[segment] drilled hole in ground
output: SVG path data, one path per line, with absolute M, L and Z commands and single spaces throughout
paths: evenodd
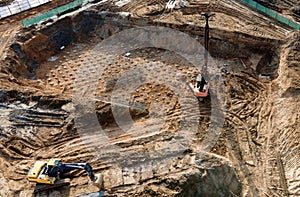
M 18 42 L 14 43 L 11 47 L 15 52 L 15 55 L 8 57 L 12 65 L 8 71 L 13 74 L 15 78 L 26 78 L 34 80 L 39 79 L 46 81 L 54 86 L 64 86 L 65 78 L 73 79 L 76 68 L 81 64 L 82 57 L 80 57 L 84 51 L 92 49 L 95 44 L 111 35 L 124 29 L 121 23 L 108 24 L 104 24 L 104 16 L 91 11 L 82 13 L 72 18 L 68 17 L 38 31 L 33 30 L 26 32 L 23 36 L 18 38 Z M 229 65 L 229 70 L 241 70 L 251 68 L 257 71 L 257 75 L 263 75 L 268 76 L 272 79 L 277 77 L 278 57 L 274 48 L 271 43 L 267 44 L 265 42 L 260 45 L 257 43 L 244 43 L 232 38 L 216 38 L 212 36 L 209 45 L 209 51 L 213 58 L 221 61 L 225 64 Z M 203 37 L 199 34 L 199 42 L 203 44 Z M 71 64 L 76 65 L 70 68 Z

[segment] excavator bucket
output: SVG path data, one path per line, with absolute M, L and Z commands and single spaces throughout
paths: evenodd
M 93 186 L 94 185 L 101 189 L 103 186 L 103 176 L 100 174 L 95 174 L 95 181 L 93 182 Z

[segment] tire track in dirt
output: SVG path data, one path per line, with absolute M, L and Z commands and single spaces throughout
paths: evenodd
M 12 40 L 18 31 L 19 31 L 21 27 L 20 25 L 12 24 L 14 25 L 9 25 L 9 28 L 7 28 L 7 26 L 2 27 L 0 30 L 0 60 L 4 58 L 4 54 L 6 49 L 8 45 Z
M 272 195 L 279 196 L 283 195 L 282 191 L 276 188 L 283 188 L 278 165 L 273 165 L 276 161 L 274 149 L 270 148 L 273 131 L 272 132 L 273 112 L 272 102 L 270 99 L 269 84 L 264 85 L 254 78 L 245 76 L 245 74 L 239 74 L 237 75 L 233 75 L 228 82 L 231 90 L 228 91 L 232 98 L 228 99 L 232 101 L 227 113 L 228 114 L 227 119 L 229 126 L 227 142 L 230 146 L 229 153 L 232 158 L 233 163 L 238 167 L 238 172 L 248 186 L 245 190 L 250 196 L 267 195 Z M 235 95 L 234 91 L 240 93 L 239 85 L 243 90 L 243 94 Z M 251 109 L 255 106 L 256 110 Z M 258 120 L 253 122 L 256 118 Z
M 272 93 L 265 91 L 267 85 L 262 84 L 254 77 L 245 73 L 240 74 L 233 74 L 228 77 L 228 81 L 230 100 L 228 107 L 228 112 L 226 132 L 228 138 L 227 143 L 229 147 L 229 156 L 239 171 L 240 175 L 245 181 L 247 193 L 256 196 L 257 194 L 274 195 L 280 195 L 281 193 L 273 189 L 265 190 L 273 185 L 280 189 L 282 187 L 277 167 L 273 162 L 272 154 L 278 151 L 277 147 L 272 147 L 273 140 L 270 136 L 274 127 L 277 127 L 274 123 L 279 115 L 273 108 L 278 104 L 272 101 L 267 95 Z M 120 157 L 116 159 L 114 153 L 108 154 L 108 158 L 106 163 L 101 162 L 93 153 L 102 143 L 98 141 L 92 140 L 97 138 L 102 139 L 92 127 L 87 136 L 80 136 L 72 126 L 75 123 L 70 123 L 61 129 L 51 129 L 43 127 L 38 127 L 38 132 L 28 126 L 28 130 L 32 129 L 32 135 L 28 137 L 24 137 L 25 140 L 14 137 L 8 136 L 0 140 L 8 147 L 3 147 L 1 154 L 11 157 L 11 165 L 6 161 L 2 162 L 10 168 L 3 177 L 14 177 L 13 179 L 23 179 L 30 165 L 34 159 L 49 159 L 54 155 L 63 158 L 68 162 L 76 162 L 80 161 L 84 162 L 91 161 L 97 172 L 112 166 L 110 164 L 119 162 Z M 205 104 L 199 103 L 200 114 L 195 113 L 190 105 L 182 107 L 182 110 L 189 111 L 189 115 L 183 116 L 179 108 L 181 107 L 174 95 L 170 102 L 170 109 L 166 119 L 168 126 L 172 126 L 172 129 L 161 129 L 155 125 L 161 121 L 158 117 L 153 118 L 153 122 L 149 125 L 149 132 L 143 136 L 125 135 L 119 128 L 112 124 L 106 125 L 106 132 L 112 136 L 111 144 L 116 145 L 134 153 L 137 150 L 145 151 L 145 143 L 148 143 L 147 151 L 155 150 L 156 146 L 151 142 L 157 140 L 158 143 L 164 143 L 173 138 L 174 133 L 171 133 L 177 128 L 179 118 L 199 119 L 203 120 L 196 137 L 195 140 L 199 140 L 209 121 L 210 111 L 212 109 Z M 112 173 L 120 172 L 122 183 L 115 185 L 117 191 L 123 189 L 120 184 L 134 185 L 134 181 L 128 178 L 136 171 L 141 173 L 141 169 L 119 169 L 110 171 L 114 177 L 111 179 L 117 179 L 119 176 Z M 297 168 L 295 153 L 286 155 L 282 160 L 284 165 L 293 168 Z M 293 144 L 292 150 L 297 152 L 297 141 L 293 139 L 288 144 L 282 144 L 279 150 L 285 154 L 290 148 L 289 144 Z M 122 72 L 116 68 L 112 64 L 110 69 L 107 70 L 108 74 L 107 79 L 118 76 L 117 72 Z M 86 176 L 74 183 L 80 186 L 75 186 L 78 191 L 87 184 Z M 152 171 L 158 171 L 160 176 L 166 175 L 164 171 L 168 172 L 167 164 L 154 163 L 153 165 L 166 167 L 160 171 L 156 169 Z M 289 135 L 289 130 L 284 130 L 281 134 L 277 144 L 287 136 L 296 136 L 297 133 Z M 143 97 L 148 96 L 155 93 L 149 91 L 149 86 L 154 84 L 146 84 L 145 91 Z M 292 188 L 297 186 L 297 179 L 294 177 L 294 182 L 288 181 Z M 100 84 L 99 92 L 104 91 L 108 83 Z M 83 76 L 95 71 L 91 67 L 85 71 Z M 171 150 L 168 155 L 168 160 L 170 157 L 170 164 L 174 154 Z M 251 122 L 251 118 L 256 119 L 262 123 L 257 125 L 257 121 L 253 121 L 254 129 Z M 177 166 L 182 166 L 181 160 L 175 162 Z M 87 82 L 83 80 L 80 86 L 85 87 Z M 297 177 L 297 170 L 293 174 L 288 176 Z M 143 124 L 143 117 L 136 122 Z M 77 176 L 82 175 L 82 172 L 74 173 Z M 278 180 L 271 182 L 271 176 Z M 87 145 L 82 141 L 93 142 Z M 154 100 L 149 99 L 147 106 Z M 191 102 L 190 98 L 186 98 L 186 102 Z M 138 63 L 142 60 L 138 60 L 132 63 Z M 20 153 L 23 148 L 26 151 Z M 29 186 L 23 180 L 24 185 Z M 268 151 L 271 153 L 261 154 Z M 6 187 L 13 188 L 11 185 Z M 144 53 L 150 53 L 146 50 Z M 121 64 L 121 61 L 115 64 Z M 16 143 L 15 147 L 11 145 Z M 165 64 L 173 64 L 168 62 Z M 264 104 L 266 102 L 271 104 Z M 267 145 L 264 144 L 268 141 Z
M 191 2 L 189 6 L 181 10 L 175 10 L 170 13 L 165 13 L 157 14 L 153 16 L 147 16 L 154 12 L 150 10 L 145 6 L 149 3 L 145 3 L 139 2 L 129 3 L 122 7 L 125 11 L 131 10 L 129 11 L 134 14 L 140 17 L 152 17 L 156 21 L 179 24 L 186 24 L 193 19 L 192 18 L 188 18 L 193 14 L 200 14 L 203 12 L 211 12 L 216 13 L 215 19 L 218 23 L 219 27 L 232 30 L 233 28 L 241 32 L 254 35 L 258 37 L 266 37 L 278 39 L 283 40 L 290 31 L 281 25 L 276 23 L 272 20 L 260 14 L 255 12 L 248 7 L 236 1 L 225 1 L 219 0 L 221 1 L 194 2 Z M 231 18 L 229 20 L 236 21 L 229 24 L 227 18 Z M 199 19 L 193 20 L 196 25 Z M 214 28 L 214 20 L 211 25 L 211 27 Z M 155 2 L 150 3 L 156 3 L 157 6 L 161 4 Z M 247 23 L 240 22 L 242 21 L 247 21 Z M 223 21 L 224 17 L 227 20 Z M 222 13 L 225 16 L 221 16 Z M 157 7 L 156 10 L 157 13 Z

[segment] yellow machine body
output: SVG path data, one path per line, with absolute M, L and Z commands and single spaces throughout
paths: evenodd
M 74 170 L 85 170 L 91 180 L 96 186 L 101 187 L 103 186 L 103 180 L 102 176 L 94 175 L 91 165 L 88 163 L 62 163 L 60 159 L 51 159 L 47 162 L 43 161 L 36 161 L 28 172 L 27 177 L 28 181 L 36 183 L 35 190 L 33 191 L 38 192 L 65 186 L 70 185 L 70 179 L 62 179 L 61 176 Z
M 48 162 L 40 161 L 36 161 L 31 168 L 28 173 L 27 178 L 30 182 L 32 182 L 44 184 L 55 184 L 56 178 L 54 177 L 50 177 L 45 173 L 48 166 L 54 166 L 55 164 L 56 163 L 60 161 L 59 159 L 50 159 L 50 161 Z

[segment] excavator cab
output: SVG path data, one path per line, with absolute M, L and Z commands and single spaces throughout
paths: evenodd
M 88 163 L 62 163 L 60 159 L 50 159 L 49 162 L 40 161 L 36 161 L 30 169 L 27 175 L 27 177 L 28 181 L 36 183 L 35 192 L 37 192 L 54 188 L 59 187 L 65 186 L 70 184 L 69 180 L 65 179 L 61 179 L 61 176 L 64 174 L 74 170 L 84 170 L 87 172 L 90 179 L 93 183 L 93 184 L 101 189 L 102 185 L 103 179 L 101 175 L 94 175 L 91 165 Z
M 35 162 L 31 168 L 28 173 L 27 178 L 29 181 L 44 184 L 54 184 L 56 180 L 56 177 L 49 177 L 48 175 L 49 167 L 56 165 L 54 164 L 56 160 L 52 159 L 47 163 L 48 162 L 39 161 Z

